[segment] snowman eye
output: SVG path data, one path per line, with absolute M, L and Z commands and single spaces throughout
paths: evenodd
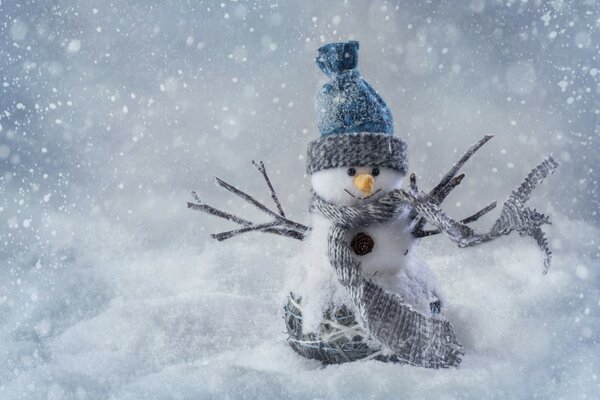
M 379 168 L 373 168 L 371 174 L 374 177 L 378 176 L 380 173 L 380 172 Z
M 350 176 L 355 176 L 356 172 L 357 171 L 353 168 L 349 168 L 347 171 L 347 174 Z

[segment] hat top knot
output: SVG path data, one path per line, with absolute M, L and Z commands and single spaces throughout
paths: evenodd
M 357 67 L 359 42 L 355 41 L 348 41 L 350 42 L 336 43 L 330 43 L 318 49 L 318 55 L 316 59 L 316 63 L 321 70 L 330 77 L 334 77 L 343 73 L 354 69 Z
M 315 61 L 318 66 L 330 79 L 321 89 L 316 97 L 317 122 L 322 136 L 337 134 L 370 133 L 393 134 L 393 121 L 391 113 L 383 99 L 376 92 L 364 79 L 357 68 L 359 43 L 355 41 L 338 43 L 330 43 L 318 49 L 318 54 Z

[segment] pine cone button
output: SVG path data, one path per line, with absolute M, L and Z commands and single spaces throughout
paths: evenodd
M 357 255 L 362 256 L 372 252 L 374 245 L 374 240 L 370 236 L 363 232 L 360 232 L 354 236 L 351 242 L 351 247 Z

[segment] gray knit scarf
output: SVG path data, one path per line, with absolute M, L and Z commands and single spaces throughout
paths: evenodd
M 456 366 L 461 362 L 462 348 L 449 321 L 439 316 L 427 316 L 415 310 L 399 296 L 384 290 L 372 282 L 362 277 L 360 264 L 355 258 L 345 239 L 349 229 L 367 226 L 392 219 L 408 208 L 415 211 L 461 247 L 476 246 L 515 231 L 524 236 L 530 236 L 535 239 L 543 254 L 544 273 L 549 269 L 551 254 L 541 225 L 549 223 L 548 217 L 525 205 L 535 187 L 549 174 L 555 171 L 559 164 L 549 156 L 532 170 L 517 189 L 513 191 L 503 205 L 500 216 L 487 233 L 477 234 L 468 226 L 449 217 L 433 202 L 400 189 L 394 190 L 374 201 L 357 207 L 339 206 L 327 202 L 313 192 L 311 208 L 334 222 L 328 234 L 328 256 L 340 282 L 348 291 L 368 331 L 403 360 L 414 365 L 433 368 L 444 368 Z
M 335 270 L 339 281 L 348 291 L 367 329 L 371 334 L 403 360 L 414 365 L 432 368 L 446 368 L 456 366 L 461 362 L 462 348 L 450 322 L 439 316 L 428 316 L 414 309 L 398 295 L 384 290 L 371 281 L 362 278 L 360 264 L 354 256 L 345 239 L 349 229 L 368 226 L 374 223 L 388 221 L 403 212 L 409 205 L 404 191 L 395 190 L 370 203 L 356 207 L 338 206 L 327 202 L 313 192 L 311 209 L 318 211 L 333 222 L 328 235 L 328 254 L 331 265 Z

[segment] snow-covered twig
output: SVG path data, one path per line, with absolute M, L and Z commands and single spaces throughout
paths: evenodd
M 439 202 L 438 204 L 442 202 L 449 194 L 451 191 L 461 183 L 465 176 L 465 174 L 461 174 L 452 178 L 447 184 L 436 193 L 436 197 L 435 202 Z
M 280 220 L 282 224 L 286 224 L 292 227 L 307 231 L 308 227 L 290 220 L 278 214 L 271 210 L 248 194 L 240 190 L 217 177 L 215 177 L 215 181 L 218 185 L 235 194 L 247 202 L 253 205 L 262 211 L 278 220 Z
M 267 214 L 272 216 L 276 218 L 280 216 L 255 199 L 251 196 L 219 178 L 215 177 L 214 179 L 216 184 L 221 187 L 227 190 L 241 198 Z
M 187 207 L 193 210 L 204 212 L 208 214 L 234 222 L 247 228 L 256 226 L 253 223 L 235 215 L 215 208 L 203 203 L 194 195 L 199 204 L 187 202 Z M 282 236 L 290 237 L 299 240 L 303 240 L 304 234 L 291 229 L 279 228 L 266 228 L 259 228 L 262 232 L 276 234 Z M 220 241 L 224 240 L 242 233 L 249 232 L 257 229 L 245 229 L 241 230 L 236 230 L 230 235 L 213 234 L 212 237 Z M 224 234 L 230 232 L 222 232 Z
M 253 197 L 215 176 L 215 182 L 220 186 L 233 193 L 273 218 L 272 222 L 257 224 L 238 216 L 222 210 L 220 210 L 203 203 L 199 198 L 196 192 L 191 193 L 197 203 L 187 203 L 188 208 L 204 212 L 236 223 L 243 226 L 242 228 L 211 235 L 214 239 L 222 241 L 244 233 L 258 231 L 275 234 L 292 238 L 299 240 L 303 240 L 309 230 L 307 226 L 297 223 L 286 218 L 280 203 L 271 183 L 263 163 L 261 162 L 257 163 L 253 161 L 253 165 L 260 171 L 269 188 L 272 197 L 278 209 L 279 214 L 273 211 L 258 201 Z
M 494 201 L 484 208 L 478 212 L 473 215 L 462 220 L 461 221 L 461 222 L 466 224 L 467 223 L 473 222 L 477 220 L 482 216 L 492 210 L 497 206 L 497 202 L 495 201 Z
M 262 175 L 270 191 L 273 200 L 281 216 L 285 218 L 285 214 L 283 210 L 279 200 L 274 189 L 268 176 L 263 162 L 256 163 L 253 159 L 252 163 L 255 167 Z
M 485 135 L 485 136 L 468 149 L 461 159 L 450 169 L 434 189 L 427 195 L 429 201 L 439 205 L 445 198 L 451 189 L 446 191 L 445 188 L 451 181 L 462 167 L 477 150 L 478 150 L 494 136 L 492 135 Z
M 417 194 L 418 196 L 418 188 L 416 180 L 416 176 L 415 173 L 411 173 L 410 178 L 410 183 L 411 193 L 416 196 Z
M 195 210 L 202 211 L 221 218 L 232 221 L 238 224 L 243 225 L 252 225 L 252 223 L 240 217 L 235 215 L 212 207 L 208 205 L 201 202 L 195 191 L 191 193 L 197 202 L 197 204 L 192 203 L 188 202 L 187 204 L 188 208 Z
M 253 225 L 248 226 L 234 230 L 211 235 L 212 238 L 222 241 L 243 233 L 259 230 L 263 230 L 268 228 L 272 228 L 277 226 L 277 222 L 266 223 Z

